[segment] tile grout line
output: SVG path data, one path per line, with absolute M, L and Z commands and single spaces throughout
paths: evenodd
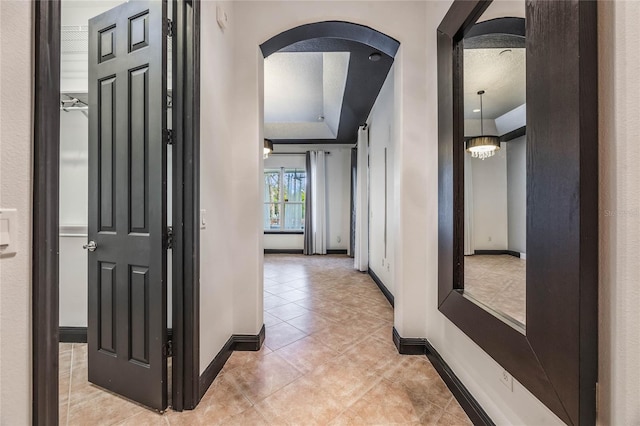
M 333 418 L 332 418 L 330 422 L 334 422 L 337 418 L 341 416 L 346 412 L 358 402 L 363 399 L 366 394 L 368 393 L 385 378 L 381 376 L 380 376 L 369 386 L 364 389 L 358 396 L 358 397 L 343 410 Z
M 359 392 L 353 402 L 340 411 L 336 416 L 331 419 L 331 421 L 335 420 L 359 401 L 374 387 L 386 378 L 379 376 L 376 380 L 371 383 L 370 386 L 366 387 Z M 305 337 L 312 337 L 319 342 L 322 346 L 331 350 L 336 353 L 333 359 L 343 356 L 346 352 L 337 351 L 332 348 L 328 346 L 321 340 L 314 337 L 312 333 Z M 305 377 L 310 375 L 313 370 L 303 374 L 292 382 L 284 386 L 285 387 Z M 274 353 L 278 353 L 276 352 L 302 339 L 299 339 L 274 351 Z M 364 340 L 368 337 L 375 338 L 372 336 L 366 335 L 357 341 L 360 342 Z M 287 359 L 281 356 L 286 362 L 290 364 L 296 369 L 295 365 L 291 364 Z M 379 327 L 376 331 L 381 328 L 387 325 Z
M 304 376 L 305 374 L 289 362 L 279 354 L 276 354 L 277 350 L 273 350 L 269 349 L 273 352 L 264 355 L 266 356 L 273 355 L 277 355 L 277 357 L 293 368 L 297 372 L 301 375 L 297 377 L 292 380 L 293 381 L 288 382 L 276 389 L 275 389 L 267 395 L 254 402 L 243 390 L 237 383 L 234 377 L 230 378 L 234 385 L 240 392 L 244 398 L 248 400 L 251 405 L 255 407 L 259 410 L 257 406 L 258 404 L 285 387 L 289 385 Z
M 263 420 L 264 419 L 267 425 L 271 425 L 273 424 L 267 417 L 265 412 L 264 414 L 262 410 L 258 405 L 258 403 L 254 404 L 253 403 L 253 407 L 260 416 Z M 267 398 L 264 398 L 264 399 L 259 402 L 261 402 L 265 400 Z

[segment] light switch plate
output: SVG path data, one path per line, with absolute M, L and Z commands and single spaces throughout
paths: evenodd
M 15 243 L 12 244 L 12 241 L 15 241 L 17 229 L 17 209 L 4 209 L 0 208 L 0 254 L 3 256 L 14 254 L 16 253 L 15 247 Z
M 206 229 L 206 209 L 201 209 L 200 212 L 200 229 Z

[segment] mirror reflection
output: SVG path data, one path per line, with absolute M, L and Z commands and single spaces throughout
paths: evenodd
M 524 327 L 526 313 L 526 97 L 524 18 L 496 18 L 492 3 L 464 40 L 464 131 L 465 137 L 464 170 L 464 295 L 513 325 Z

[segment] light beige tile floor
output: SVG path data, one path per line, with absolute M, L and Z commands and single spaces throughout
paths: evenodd
M 270 425 L 377 425 L 396 424 L 471 425 L 470 421 L 425 356 L 399 355 L 392 341 L 393 310 L 369 276 L 352 270 L 353 260 L 344 256 L 266 255 L 264 273 L 266 341 L 260 352 L 234 352 L 195 410 L 180 413 L 169 410 L 162 416 L 95 387 L 87 382 L 86 344 L 60 344 L 60 424 L 77 425 Z
M 526 320 L 526 260 L 509 255 L 474 255 L 464 257 L 464 281 L 465 293 L 469 294 L 475 299 L 488 307 L 509 317 L 524 325 Z

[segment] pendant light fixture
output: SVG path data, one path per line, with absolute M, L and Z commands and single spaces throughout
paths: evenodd
M 471 153 L 473 158 L 479 158 L 483 160 L 494 155 L 496 151 L 500 149 L 500 140 L 498 136 L 484 135 L 483 126 L 483 111 L 482 96 L 486 91 L 481 90 L 476 93 L 480 96 L 481 131 L 481 135 L 467 139 L 465 143 L 467 152 Z
M 273 143 L 272 141 L 268 139 L 264 139 L 264 144 L 263 159 L 267 159 L 269 155 L 273 150 Z

